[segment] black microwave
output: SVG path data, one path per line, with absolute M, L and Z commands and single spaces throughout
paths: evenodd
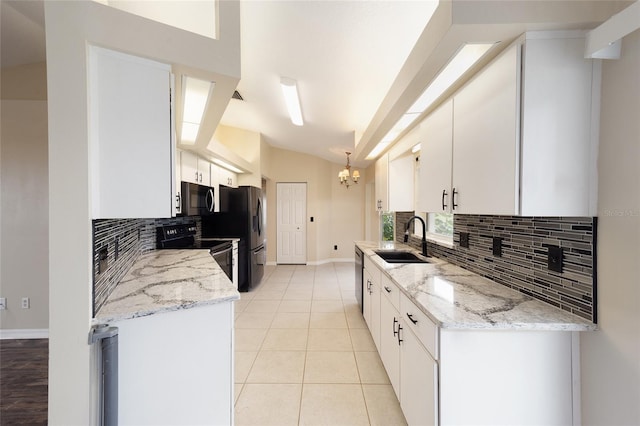
M 181 184 L 182 196 L 182 214 L 186 216 L 200 216 L 213 215 L 215 208 L 215 199 L 214 194 L 215 188 L 183 181 Z

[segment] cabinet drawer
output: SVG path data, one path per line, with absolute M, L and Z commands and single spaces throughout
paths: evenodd
M 439 356 L 438 351 L 438 328 L 435 323 L 431 320 L 420 310 L 414 304 L 405 294 L 400 294 L 400 315 L 404 320 L 407 325 L 415 334 L 434 359 L 438 360 Z
M 376 264 L 371 261 L 368 256 L 364 255 L 364 269 L 369 271 L 369 272 L 372 276 L 373 279 L 377 282 L 379 282 L 380 278 L 380 271 Z
M 400 310 L 400 290 L 390 278 L 383 274 L 381 274 L 381 292 L 388 298 L 391 303 L 395 308 L 395 309 Z

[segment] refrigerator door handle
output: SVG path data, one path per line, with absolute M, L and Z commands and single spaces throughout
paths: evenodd
M 261 201 L 262 200 L 258 199 L 257 204 L 256 218 L 255 219 L 257 223 L 257 228 L 258 236 L 262 235 L 261 234 L 261 221 L 262 217 L 261 210 Z

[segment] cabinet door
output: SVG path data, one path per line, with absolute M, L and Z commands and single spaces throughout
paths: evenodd
M 453 175 L 452 185 L 454 189 L 452 209 L 454 213 L 467 214 L 484 214 L 507 215 L 518 214 L 519 206 L 519 159 L 520 75 L 520 45 L 514 45 L 483 70 L 466 86 L 455 95 L 453 102 Z
M 364 273 L 363 304 L 363 315 L 375 344 L 377 348 L 379 348 L 380 342 L 380 299 L 379 276 L 379 272 L 377 269 L 373 271 L 365 268 Z
M 394 159 L 388 163 L 388 210 L 393 211 L 414 211 L 414 190 L 415 168 L 415 157 L 411 154 Z
M 375 166 L 375 183 L 376 205 L 376 210 L 381 211 L 389 211 L 388 200 L 388 154 L 386 154 L 376 161 Z
M 193 183 L 200 183 L 200 180 L 198 166 L 198 157 L 194 154 L 190 152 L 186 151 L 181 151 L 181 158 L 180 162 L 181 166 L 181 177 L 183 181 Z
M 219 169 L 220 179 L 220 184 L 231 187 L 237 187 L 237 174 L 228 170 L 224 168 L 220 167 Z
M 174 165 L 172 160 L 170 95 L 171 77 L 169 65 L 97 47 L 91 47 L 89 57 L 89 102 L 92 202 L 93 218 L 152 218 L 171 217 L 173 202 L 172 186 Z
M 382 297 L 380 301 L 380 346 L 379 350 L 380 356 L 395 393 L 399 400 L 401 396 L 400 391 L 400 344 L 398 334 L 402 331 L 398 312 L 386 297 Z
M 409 425 L 438 425 L 438 400 L 438 366 L 436 362 L 419 342 L 416 336 L 410 330 L 403 321 L 402 337 L 402 343 L 400 347 L 400 400 L 402 410 Z
M 211 163 L 201 158 L 198 158 L 198 163 L 199 184 L 207 186 L 211 186 L 211 170 L 210 172 Z
M 453 141 L 453 101 L 449 100 L 426 118 L 420 127 L 421 139 L 420 168 L 418 190 L 420 195 L 417 205 L 417 211 L 424 212 L 451 212 L 451 192 Z
M 182 150 L 176 150 L 175 155 L 175 194 L 174 202 L 175 206 L 174 211 L 177 215 L 181 213 L 182 199 L 182 194 L 181 183 L 182 179 L 181 156 Z

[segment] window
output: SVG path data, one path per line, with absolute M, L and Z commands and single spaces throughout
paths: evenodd
M 428 232 L 442 236 L 453 238 L 453 214 L 447 213 L 428 213 L 428 219 L 427 224 Z
M 395 241 L 394 234 L 394 216 L 393 212 L 382 212 L 380 217 L 381 217 L 381 228 L 382 241 Z

